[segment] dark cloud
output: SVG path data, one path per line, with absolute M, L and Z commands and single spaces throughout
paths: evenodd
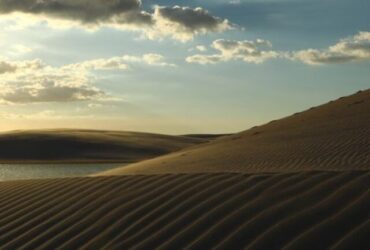
M 108 26 L 123 29 L 128 29 L 142 31 L 150 38 L 156 38 L 169 37 L 185 41 L 193 38 L 193 36 L 210 32 L 221 32 L 231 28 L 231 24 L 226 19 L 222 19 L 214 16 L 204 9 L 200 8 L 178 7 L 180 6 L 168 7 L 154 6 L 154 10 L 150 13 L 142 9 L 141 0 L 0 0 L 0 14 L 10 14 L 16 12 L 31 14 L 44 18 L 49 18 L 73 21 L 78 22 L 81 26 L 93 27 Z
M 3 61 L 0 61 L 0 74 L 8 73 L 12 73 L 16 71 L 17 70 L 17 66 L 11 64 Z
M 208 11 L 203 9 L 199 7 L 194 9 L 187 7 L 173 6 L 175 7 L 157 7 L 156 10 L 157 15 L 164 19 L 177 24 L 190 31 L 191 32 L 204 29 L 205 30 L 217 32 L 223 29 L 223 25 L 228 25 L 227 21 L 211 15 Z
M 37 70 L 43 68 L 44 66 L 41 61 L 36 59 L 36 60 L 25 61 L 15 62 L 11 62 L 5 61 L 7 60 L 0 61 L 0 74 L 13 73 L 14 73 L 20 70 Z
M 0 13 L 5 13 L 20 12 L 32 14 L 43 14 L 61 18 L 76 20 L 86 23 L 95 23 L 101 21 L 105 21 L 115 16 L 123 13 L 136 12 L 139 10 L 141 3 L 139 0 L 0 0 Z

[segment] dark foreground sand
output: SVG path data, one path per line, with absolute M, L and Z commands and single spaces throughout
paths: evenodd
M 1 196 L 0 207 L 0 249 L 54 249 L 58 247 L 62 249 L 84 248 L 89 249 L 180 249 L 184 248 L 195 249 L 239 249 L 243 248 L 256 249 L 322 249 L 326 248 L 339 249 L 370 249 L 370 171 L 317 172 L 274 174 L 257 174 L 253 175 L 226 173 L 150 175 L 63 179 L 31 181 L 19 181 L 0 183 Z
M 223 138 L 176 153 L 103 174 L 97 177 L 4 182 L 0 184 L 0 249 L 81 249 L 253 249 L 370 249 L 370 130 L 370 91 L 364 91 L 317 108 L 238 134 Z

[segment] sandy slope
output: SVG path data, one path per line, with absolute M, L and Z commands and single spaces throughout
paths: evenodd
M 105 173 L 106 175 L 125 174 L 178 173 L 219 172 L 270 172 L 310 170 L 347 170 L 370 168 L 370 90 L 366 90 L 300 113 L 236 134 L 183 150 L 161 157 L 135 164 Z
M 274 174 L 257 174 L 253 175 L 226 173 L 149 175 L 62 179 L 6 182 L 0 184 L 0 249 L 78 249 L 206 249 L 243 249 L 305 249 L 369 249 L 370 215 L 370 173 L 366 171 L 344 171 L 342 172 L 322 172 Z
M 42 130 L 20 131 L 9 132 L 0 134 L 0 162 L 4 163 L 13 162 L 134 162 L 165 154 L 199 143 L 208 141 L 204 139 L 179 136 L 172 136 L 156 134 L 115 131 L 84 130 L 60 130 Z

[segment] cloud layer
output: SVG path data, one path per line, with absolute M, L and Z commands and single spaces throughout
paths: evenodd
M 275 51 L 271 49 L 272 45 L 270 41 L 259 39 L 252 41 L 241 41 L 220 39 L 213 42 L 211 47 L 218 52 L 214 54 L 197 54 L 187 57 L 186 60 L 188 63 L 209 64 L 215 64 L 220 62 L 224 62 L 236 60 L 241 60 L 245 62 L 258 64 L 274 58 L 280 58 L 294 61 L 298 61 L 310 65 L 314 65 L 335 64 L 353 62 L 358 62 L 370 60 L 370 32 L 360 32 L 356 35 L 342 40 L 325 50 L 313 49 L 308 49 L 296 51 Z M 206 51 L 206 47 L 204 49 L 198 51 Z
M 196 35 L 214 32 L 222 32 L 232 28 L 232 24 L 228 20 L 213 16 L 207 11 L 199 7 L 193 8 L 176 6 L 172 7 L 164 6 L 154 6 L 152 12 L 148 12 L 142 9 L 141 0 L 39 0 L 0 0 L 0 15 L 22 14 L 31 15 L 28 19 L 47 20 L 52 24 L 55 20 L 67 21 L 63 26 L 73 27 L 77 24 L 82 27 L 93 28 L 98 28 L 103 26 L 124 29 L 142 31 L 145 36 L 152 39 L 160 39 L 164 37 L 168 37 L 183 41 L 191 40 Z M 56 26 L 61 26 L 59 22 Z
M 290 59 L 302 61 L 304 63 L 312 65 L 333 64 L 351 62 L 370 60 L 370 32 L 361 32 L 354 36 L 340 40 L 338 43 L 332 46 L 325 50 L 310 49 L 293 52 Z
M 92 71 L 109 71 L 126 70 L 130 68 L 130 64 L 135 63 L 139 63 L 154 66 L 175 66 L 164 61 L 163 55 L 155 54 L 145 54 L 141 56 L 136 56 L 124 55 L 120 57 L 116 57 L 90 60 L 58 67 L 53 67 L 45 64 L 39 60 L 25 61 L 14 61 L 0 60 L 0 103 L 13 104 L 35 103 L 46 102 L 70 102 L 92 100 L 105 100 L 111 98 L 108 94 L 93 85 L 96 78 Z
M 220 62 L 225 62 L 235 60 L 241 60 L 245 62 L 258 64 L 263 62 L 269 59 L 275 58 L 279 56 L 278 52 L 271 50 L 272 45 L 269 41 L 258 39 L 255 41 L 246 41 L 248 40 L 240 41 L 219 39 L 212 42 L 212 48 L 218 52 L 215 54 L 211 54 L 207 55 L 201 54 L 197 54 L 186 58 L 187 63 L 210 64 L 214 64 Z

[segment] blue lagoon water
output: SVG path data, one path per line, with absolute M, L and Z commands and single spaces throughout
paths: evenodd
M 114 163 L 110 164 L 0 164 L 0 181 L 27 179 L 57 178 L 62 177 L 71 177 L 84 176 L 89 175 L 108 170 L 125 165 L 121 163 Z

